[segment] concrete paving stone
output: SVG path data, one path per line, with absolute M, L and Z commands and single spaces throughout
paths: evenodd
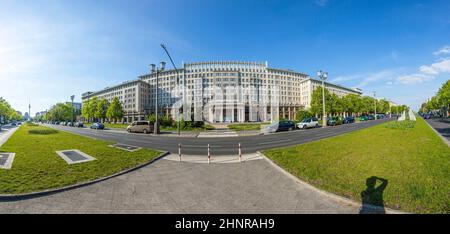
M 264 160 L 258 160 L 237 164 L 204 164 L 182 163 L 166 160 L 158 160 L 152 164 L 135 171 L 104 181 L 87 186 L 38 198 L 9 202 L 0 202 L 0 213 L 354 213 L 358 212 L 358 207 L 346 205 L 296 182 L 279 171 Z

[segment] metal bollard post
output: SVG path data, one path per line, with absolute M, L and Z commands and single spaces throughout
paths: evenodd
M 239 152 L 239 159 L 241 163 L 242 161 L 242 155 L 241 148 L 241 144 L 240 142 L 238 146 Z
M 179 143 L 178 146 L 179 160 L 180 163 L 181 161 L 181 143 Z
M 208 143 L 208 164 L 210 164 L 210 146 Z

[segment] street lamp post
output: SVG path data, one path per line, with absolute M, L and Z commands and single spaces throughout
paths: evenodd
M 326 118 L 325 101 L 325 91 L 324 82 L 327 78 L 328 76 L 328 72 L 324 72 L 320 70 L 320 71 L 317 72 L 317 76 L 322 80 L 322 90 L 323 106 L 322 127 L 326 127 Z
M 375 121 L 377 119 L 376 104 L 377 103 L 376 96 L 376 91 L 373 91 L 374 99 L 374 105 L 375 109 L 374 110 L 374 114 L 375 116 L 374 115 Z
M 156 79 L 155 98 L 155 117 L 154 130 L 154 134 L 157 135 L 158 133 L 159 128 L 158 127 L 159 123 L 158 125 L 158 97 L 159 79 L 159 73 L 165 69 L 165 62 L 160 62 L 160 66 L 158 69 L 155 64 L 151 64 L 151 72 L 154 73 L 156 72 Z
M 172 59 L 165 45 L 163 44 L 161 44 L 161 46 L 164 50 L 169 58 L 176 72 L 177 76 L 177 85 L 179 89 L 180 85 L 179 87 L 180 82 L 178 70 L 175 65 L 175 64 Z M 178 119 L 178 123 L 177 125 L 178 131 L 178 135 L 180 135 L 180 120 L 182 119 Z M 184 103 L 184 89 L 183 91 L 183 105 Z M 170 96 L 170 104 L 172 104 L 172 100 Z M 183 86 L 185 86 L 185 82 L 183 82 Z M 184 108 L 183 111 L 184 113 Z
M 74 125 L 74 107 L 73 102 L 74 104 L 74 99 L 75 95 L 73 95 L 69 98 L 71 98 L 72 106 L 71 105 L 72 116 L 72 120 L 71 124 Z

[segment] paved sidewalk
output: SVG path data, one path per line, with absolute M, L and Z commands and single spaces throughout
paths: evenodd
M 264 158 L 259 155 L 260 154 L 255 153 L 251 154 L 248 154 L 242 155 L 241 160 L 238 155 L 222 155 L 218 157 L 211 157 L 209 163 L 243 163 L 254 160 L 261 160 Z M 208 157 L 204 155 L 181 155 L 181 162 L 196 163 L 208 163 Z M 180 158 L 178 154 L 169 154 L 162 159 L 167 160 L 180 162 Z
M 15 127 L 7 126 L 8 127 L 2 126 L 2 130 L 0 132 L 0 147 L 11 137 L 18 128 L 19 127 Z
M 200 131 L 197 137 L 201 138 L 202 137 L 213 137 L 211 138 L 220 137 L 235 137 L 239 135 L 235 131 L 228 129 L 220 129 L 216 130 L 212 130 L 201 132 Z
M 14 201 L 0 201 L 0 213 L 195 213 L 308 213 L 359 213 L 359 206 L 345 204 L 329 197 L 307 186 L 299 184 L 275 168 L 265 160 L 254 160 L 243 163 L 216 163 L 208 164 L 179 162 L 161 159 L 141 169 L 92 185 L 37 198 Z

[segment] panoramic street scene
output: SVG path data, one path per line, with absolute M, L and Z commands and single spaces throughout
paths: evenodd
M 0 1 L 0 214 L 243 214 L 450 214 L 450 1 L 383 1 L 321 0 L 287 1 L 230 0 L 68 1 Z M 230 223 L 209 223 L 203 222 L 176 221 L 170 228 L 208 230 L 213 228 L 268 229 L 280 226 L 276 219 L 237 219 Z

